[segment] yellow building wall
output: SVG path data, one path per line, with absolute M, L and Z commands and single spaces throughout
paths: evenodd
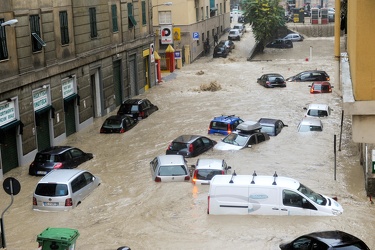
M 375 48 L 374 44 L 375 38 L 375 17 L 374 13 L 375 7 L 375 0 L 348 0 L 348 21 L 347 48 L 349 57 L 351 78 L 352 78 L 353 90 L 354 97 L 356 101 L 375 100 Z

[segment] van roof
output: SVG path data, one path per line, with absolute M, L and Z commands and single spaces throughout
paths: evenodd
M 214 186 L 247 186 L 251 185 L 258 186 L 276 186 L 286 188 L 294 189 L 294 190 L 299 188 L 300 184 L 297 180 L 287 177 L 262 176 L 262 175 L 255 176 L 251 175 L 215 175 L 210 183 L 211 187 Z M 274 182 L 277 185 L 273 185 Z M 254 182 L 254 184 L 251 183 Z
M 54 170 L 53 170 L 43 177 L 38 183 L 45 183 L 49 182 L 60 183 L 65 183 L 75 176 L 83 172 L 86 172 L 86 170 L 74 169 L 56 169 Z

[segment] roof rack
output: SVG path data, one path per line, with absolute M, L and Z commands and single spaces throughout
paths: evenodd
M 274 180 L 272 184 L 273 185 L 277 185 L 276 180 L 276 179 L 278 176 L 276 172 L 275 170 L 274 176 L 273 174 Z
M 233 183 L 233 177 L 237 175 L 235 171 L 235 169 L 232 175 L 231 180 L 230 179 L 229 183 Z
M 254 181 L 255 177 L 256 176 L 257 176 L 256 172 L 254 171 L 252 176 L 253 176 L 251 183 L 251 184 L 255 184 L 255 179 Z

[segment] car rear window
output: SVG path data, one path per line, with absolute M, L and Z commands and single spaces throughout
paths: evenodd
M 158 175 L 161 176 L 174 176 L 187 175 L 187 173 L 185 167 L 182 165 L 172 165 L 170 166 L 160 166 Z
M 68 195 L 68 188 L 66 184 L 48 183 L 39 183 L 36 188 L 35 193 L 36 195 L 52 197 L 64 196 Z
M 307 114 L 311 116 L 315 116 L 320 117 L 328 116 L 328 112 L 325 110 L 320 110 L 310 109 Z
M 215 121 L 211 122 L 211 124 L 210 128 L 212 129 L 219 130 L 227 130 L 227 123 L 220 122 L 216 122 Z
M 273 126 L 266 126 L 262 125 L 261 132 L 266 133 L 274 133 L 275 127 Z
M 201 180 L 210 180 L 216 175 L 220 175 L 224 174 L 222 170 L 218 170 L 204 169 L 198 169 L 195 174 L 195 178 Z
M 301 125 L 299 129 L 299 132 L 317 131 L 322 131 L 322 127 L 320 126 L 305 125 Z
M 122 122 L 121 120 L 113 119 L 108 119 L 104 122 L 103 126 L 107 127 L 116 128 L 120 128 L 121 126 L 121 122 Z
M 35 162 L 57 162 L 61 161 L 60 156 L 61 155 L 54 155 L 43 153 L 37 153 L 36 157 L 35 158 Z
M 187 144 L 178 142 L 173 142 L 171 146 L 172 151 L 173 150 L 177 150 L 177 151 L 187 148 Z

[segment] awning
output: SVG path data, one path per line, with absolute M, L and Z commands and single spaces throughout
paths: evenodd
M 64 97 L 64 102 L 70 102 L 72 100 L 76 99 L 78 96 L 79 95 L 75 93 L 71 95 L 65 98 Z
M 138 25 L 137 24 L 137 23 L 133 16 L 128 16 L 129 20 L 130 23 L 134 26 Z
M 20 125 L 19 134 L 23 134 L 23 123 L 19 120 L 15 120 L 11 122 L 0 127 L 0 144 L 4 143 L 5 136 L 7 131 L 14 128 Z
M 40 117 L 47 112 L 51 111 L 50 115 L 51 113 L 51 118 L 54 119 L 55 115 L 55 110 L 53 106 L 52 105 L 48 105 L 50 106 L 47 106 L 39 110 L 35 111 L 35 124 L 36 126 L 40 126 Z
M 218 10 L 216 9 L 218 8 L 214 7 L 209 9 L 211 10 L 209 11 L 214 12 Z

